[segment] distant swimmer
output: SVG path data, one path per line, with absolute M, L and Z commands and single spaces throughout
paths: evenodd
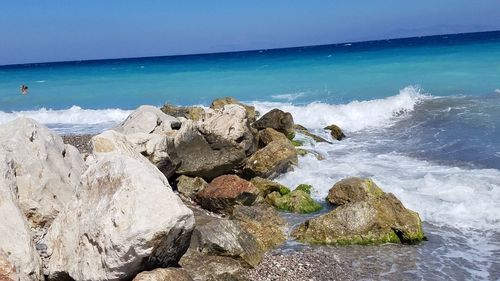
M 20 89 L 22 94 L 25 95 L 28 93 L 28 86 L 27 86 L 23 84 L 24 85 L 21 85 Z

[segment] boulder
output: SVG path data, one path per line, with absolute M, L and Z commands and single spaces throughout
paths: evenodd
M 219 109 L 223 109 L 225 105 L 234 104 L 240 105 L 241 106 L 245 108 L 247 118 L 250 122 L 254 122 L 258 116 L 258 112 L 255 111 L 255 107 L 246 105 L 240 102 L 234 98 L 232 97 L 223 97 L 225 98 L 220 98 L 213 101 L 210 107 L 212 109 L 218 110 Z
M 196 198 L 197 193 L 198 193 L 204 189 L 208 184 L 206 181 L 199 177 L 197 177 L 193 178 L 182 175 L 177 179 L 177 188 L 178 192 L 187 198 L 194 199 Z
M 346 137 L 341 128 L 336 125 L 333 124 L 324 128 L 326 130 L 330 130 L 330 133 L 333 138 L 340 141 L 341 140 Z
M 294 123 L 293 118 L 291 114 L 278 109 L 274 109 L 263 115 L 260 119 L 253 123 L 254 127 L 259 130 L 262 130 L 266 128 L 272 128 L 286 135 L 288 139 L 293 139 L 295 135 L 295 131 L 293 127 Z
M 291 169 L 292 165 L 296 165 L 298 162 L 297 152 L 294 146 L 289 142 L 272 141 L 266 146 L 260 149 L 249 158 L 247 160 L 242 172 L 243 176 L 246 178 L 260 177 L 265 178 L 273 178 L 277 176 L 281 173 L 287 172 Z
M 144 133 L 148 134 L 166 132 L 174 130 L 179 128 L 181 124 L 179 120 L 172 116 L 167 115 L 160 110 L 156 107 L 148 105 L 143 105 L 138 108 L 129 115 L 118 127 L 114 128 L 114 130 L 123 134 L 127 135 L 137 133 Z
M 258 189 L 259 193 L 260 196 L 264 198 L 269 194 L 273 192 L 280 192 L 280 191 L 284 186 L 277 182 L 271 180 L 258 177 L 254 177 L 249 181 Z
M 188 106 L 190 107 L 177 106 L 170 104 L 166 104 L 161 107 L 161 111 L 168 115 L 175 117 L 181 117 L 195 121 L 200 121 L 204 119 L 205 117 L 205 111 L 202 107 Z
M 62 211 L 53 223 L 42 241 L 47 247 L 48 262 L 46 274 L 51 281 L 71 278 L 77 280 L 115 280 L 130 279 L 143 270 L 176 265 L 188 246 L 194 224 L 193 214 L 172 191 L 165 176 L 152 164 L 135 150 L 122 134 L 113 131 L 109 131 L 92 138 L 93 153 L 87 159 L 88 168 L 82 177 L 82 187 L 78 192 L 75 200 Z
M 328 213 L 311 219 L 302 224 L 292 232 L 292 236 L 301 241 L 311 243 L 344 245 L 349 244 L 363 244 L 398 243 L 412 244 L 421 241 L 425 239 L 422 228 L 422 223 L 417 213 L 405 208 L 399 200 L 394 195 L 389 193 L 371 199 L 366 201 L 358 201 L 342 205 Z
M 0 154 L 0 280 L 43 280 L 41 265 L 41 261 L 35 248 L 31 231 L 28 226 L 28 223 L 17 202 L 17 188 L 16 183 L 14 161 L 4 154 Z
M 216 178 L 205 188 L 197 194 L 197 200 L 203 208 L 216 212 L 224 212 L 231 213 L 233 206 L 239 204 L 246 205 L 250 205 L 254 203 L 258 195 L 258 190 L 252 183 L 241 178 L 235 175 L 224 175 Z
M 305 191 L 299 189 L 283 195 L 278 192 L 274 192 L 270 194 L 266 197 L 266 201 L 280 210 L 285 211 L 296 213 L 310 213 L 318 211 L 322 208 L 320 205 L 311 198 L 310 194 Z
M 280 245 L 286 241 L 285 231 L 287 224 L 286 222 L 273 207 L 266 204 L 260 204 L 253 206 L 235 206 L 230 219 L 238 221 L 241 227 L 255 237 L 260 244 L 261 249 L 266 251 Z
M 262 259 L 264 252 L 255 236 L 254 236 L 240 226 L 236 221 L 218 218 L 214 218 L 208 219 L 206 218 L 202 220 L 197 220 L 195 229 L 194 229 L 190 248 L 205 254 L 231 257 L 239 260 L 247 267 L 254 267 L 258 265 Z
M 181 259 L 180 264 L 189 274 L 195 281 L 250 281 L 246 276 L 247 269 L 244 268 L 241 261 L 234 259 L 230 257 L 213 255 L 209 255 L 195 251 L 189 250 Z
M 383 190 L 378 187 L 371 179 L 365 178 L 361 178 L 351 177 L 342 180 L 338 182 L 330 189 L 328 193 L 327 200 L 331 203 L 335 205 L 342 205 L 350 203 L 369 200 L 375 198 L 384 194 Z
M 185 270 L 180 268 L 159 268 L 154 270 L 142 272 L 135 277 L 132 281 L 194 281 Z
M 271 128 L 266 128 L 258 132 L 259 147 L 261 147 L 261 148 L 266 146 L 273 141 L 283 142 L 286 143 L 291 141 L 283 134 Z
M 248 155 L 250 155 L 256 150 L 257 143 L 255 132 L 250 126 L 244 108 L 238 105 L 227 105 L 221 110 L 216 112 L 209 118 L 202 122 L 194 123 L 189 120 L 185 122 L 175 137 L 173 148 L 168 151 L 173 151 L 181 163 L 177 170 L 177 173 L 189 176 L 198 176 L 208 180 L 224 174 L 233 173 L 242 166 Z
M 21 209 L 26 216 L 31 227 L 40 229 L 48 227 L 54 219 L 67 203 L 73 200 L 75 192 L 80 188 L 80 177 L 85 167 L 83 159 L 75 147 L 64 144 L 61 137 L 44 126 L 31 119 L 25 118 L 19 118 L 6 124 L 0 125 L 0 154 L 10 155 L 12 161 L 17 189 L 16 195 Z
M 314 134 L 310 133 L 308 129 L 301 125 L 297 124 L 296 124 L 292 127 L 294 128 L 296 132 L 311 138 L 315 141 L 317 142 L 321 142 L 332 143 L 323 138 Z

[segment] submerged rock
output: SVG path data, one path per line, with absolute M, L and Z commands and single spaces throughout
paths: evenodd
M 301 125 L 297 124 L 296 123 L 293 127 L 297 133 L 299 133 L 311 138 L 315 141 L 317 142 L 321 142 L 332 143 L 323 138 L 314 134 L 310 133 L 308 129 Z
M 194 223 L 193 214 L 172 191 L 165 176 L 150 162 L 134 150 L 131 144 L 126 141 L 125 136 L 113 131 L 108 131 L 92 138 L 93 153 L 87 159 L 88 168 L 82 177 L 82 187 L 78 192 L 75 200 L 63 210 L 52 224 L 42 242 L 47 246 L 48 261 L 46 275 L 52 280 L 68 279 L 83 280 L 112 280 L 131 279 L 140 271 L 158 267 L 166 267 L 176 265 L 183 253 L 187 250 Z
M 75 147 L 64 144 L 61 137 L 44 126 L 31 119 L 25 118 L 19 118 L 0 126 L 0 154 L 8 155 L 11 159 L 13 168 L 16 188 L 16 195 L 20 208 L 26 216 L 31 227 L 40 229 L 48 227 L 65 205 L 74 199 L 74 195 L 80 186 L 80 177 L 85 167 L 83 159 Z
M 384 194 L 383 190 L 378 187 L 371 179 L 365 178 L 361 178 L 351 177 L 342 180 L 336 183 L 329 191 L 327 198 L 329 202 L 335 205 L 343 205 L 349 203 L 369 200 L 375 198 Z
M 235 175 L 224 175 L 216 178 L 209 184 L 197 195 L 197 200 L 203 208 L 215 212 L 222 212 L 231 213 L 233 206 L 238 204 L 245 205 L 252 205 L 258 197 L 258 190 L 252 183 L 241 178 Z
M 338 189 L 329 199 L 340 206 L 328 213 L 306 221 L 293 231 L 292 236 L 302 241 L 312 243 L 345 245 L 346 244 L 365 244 L 398 243 L 413 244 L 425 239 L 419 214 L 404 207 L 402 203 L 391 193 L 383 193 L 371 180 L 350 178 L 340 182 L 331 191 Z
M 196 178 L 188 177 L 183 175 L 178 178 L 177 179 L 177 188 L 178 192 L 187 198 L 189 198 L 194 200 L 195 199 L 197 194 L 203 190 L 208 184 L 206 181 L 199 177 L 194 177 Z
M 278 109 L 273 109 L 264 115 L 252 125 L 259 130 L 262 130 L 268 128 L 276 129 L 275 130 L 284 134 L 290 139 L 293 139 L 295 135 L 294 124 L 293 118 L 291 114 Z
M 159 268 L 154 270 L 142 272 L 135 277 L 132 281 L 194 281 L 185 270 L 180 268 Z
M 341 140 L 346 137 L 341 128 L 336 125 L 332 124 L 324 128 L 326 130 L 330 130 L 330 133 L 333 138 L 340 141 Z

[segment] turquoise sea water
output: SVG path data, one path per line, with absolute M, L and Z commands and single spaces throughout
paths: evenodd
M 291 112 L 296 122 L 325 137 L 330 137 L 322 128 L 332 123 L 340 125 L 349 137 L 345 141 L 330 144 L 306 142 L 305 147 L 326 155 L 326 160 L 320 161 L 311 156 L 302 157 L 294 171 L 279 178 L 282 183 L 292 186 L 305 182 L 315 186 L 314 196 L 320 201 L 336 181 L 347 176 L 371 176 L 384 190 L 395 193 L 405 205 L 421 214 L 430 241 L 417 246 L 399 246 L 383 248 L 353 248 L 353 267 L 361 268 L 371 262 L 378 263 L 376 272 L 367 272 L 366 278 L 381 276 L 391 280 L 500 280 L 500 139 L 500 32 L 480 33 L 415 38 L 289 49 L 206 55 L 6 66 L 0 67 L 0 124 L 21 116 L 31 117 L 62 133 L 99 132 L 120 122 L 136 107 L 143 104 L 161 105 L 167 102 L 184 105 L 208 105 L 212 99 L 230 95 L 254 105 L 263 113 L 275 107 Z M 30 86 L 28 95 L 21 95 L 19 89 L 21 83 Z M 321 248 L 342 252 L 345 258 L 349 258 L 349 251 L 332 248 Z

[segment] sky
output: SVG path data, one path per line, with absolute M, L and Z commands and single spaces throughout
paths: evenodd
M 292 47 L 440 34 L 500 30 L 500 0 L 421 0 L 417 1 L 385 0 L 225 0 L 210 1 L 206 0 L 19 0 L 13 1 L 5 0 L 0 4 L 0 65 L 43 62 L 172 55 Z

